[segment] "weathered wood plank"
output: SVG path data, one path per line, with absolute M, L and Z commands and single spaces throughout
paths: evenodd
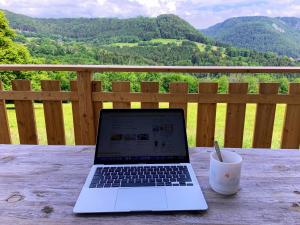
M 246 104 L 235 104 L 229 103 L 231 104 L 227 104 L 226 123 L 225 125 L 224 144 L 225 147 L 233 147 L 238 148 L 242 147 L 243 142 L 244 124 L 245 120 L 245 116 Z M 248 83 L 230 83 L 229 86 L 229 93 L 232 94 L 246 94 L 248 91 Z
M 210 188 L 208 183 L 209 155 L 213 150 L 212 148 L 196 148 L 190 150 L 191 162 L 208 203 L 209 211 L 202 213 L 176 212 L 150 213 L 109 214 L 77 216 L 72 213 L 72 209 L 81 189 L 91 165 L 93 164 L 94 148 L 85 146 L 34 146 L 0 145 L 0 152 L 0 212 L 0 220 L 2 225 L 19 224 L 25 225 L 34 224 L 68 224 L 87 224 L 91 225 L 102 224 L 204 224 L 225 224 L 298 224 L 300 219 L 299 205 L 300 181 L 300 150 L 290 150 L 274 151 L 259 149 L 233 149 L 244 157 L 241 181 L 241 190 L 235 195 L 225 197 L 214 192 Z
M 196 146 L 201 146 L 206 147 L 213 146 L 214 139 L 215 133 L 216 108 L 216 103 L 200 104 L 199 102 L 198 107 L 197 118 L 196 139 Z M 208 93 L 217 93 L 218 85 L 217 83 L 199 83 L 199 94 Z
M 40 101 L 47 100 L 60 100 L 64 101 L 73 100 L 78 100 L 77 95 L 74 95 L 74 93 L 65 91 L 62 92 L 50 91 L 5 91 L 0 91 L 0 99 L 7 100 L 36 100 Z
M 121 92 L 122 94 L 128 92 L 130 92 L 130 82 L 124 81 L 121 81 L 117 82 L 112 82 L 112 91 L 115 92 Z M 117 101 L 113 101 L 113 108 L 118 109 L 127 109 L 131 108 L 131 103 L 128 101 L 124 101 L 124 100 L 121 95 L 120 97 Z
M 74 100 L 70 103 L 72 103 L 72 110 L 73 120 L 74 134 L 75 144 L 78 145 L 82 145 L 83 143 L 81 136 L 80 120 L 79 109 L 79 105 L 78 100 Z M 77 82 L 76 80 L 72 80 L 71 82 L 70 80 L 71 91 L 77 94 L 78 93 Z
M 5 100 L 1 100 L 0 98 L 0 144 L 11 144 L 11 138 L 10 131 L 7 114 L 6 105 Z M 0 91 L 4 90 L 3 89 L 3 85 L 1 80 L 0 82 Z
M 63 114 L 62 101 L 58 100 L 56 101 L 44 101 L 43 103 L 45 120 L 47 137 L 48 143 L 50 145 L 65 145 L 66 143 L 65 137 L 64 120 Z M 56 80 L 42 80 L 41 83 L 41 87 L 43 91 L 60 91 L 60 81 Z
M 286 107 L 283 131 L 282 132 L 281 148 L 290 148 L 292 149 L 295 148 L 299 148 L 300 142 L 300 105 L 288 104 Z M 289 93 L 292 94 L 298 94 L 300 99 L 300 84 L 298 83 L 290 83 L 289 88 Z
M 271 148 L 273 130 L 275 115 L 276 108 L 276 104 L 257 104 L 255 123 L 253 138 L 253 147 L 256 148 Z M 277 94 L 278 92 L 279 84 L 277 83 L 260 83 L 259 89 L 259 93 L 262 94 Z
M 36 126 L 35 115 L 33 103 L 31 100 L 27 100 L 21 101 L 18 100 L 14 101 L 15 106 L 18 129 L 20 141 L 20 144 L 38 144 L 38 138 Z M 28 80 L 13 80 L 12 83 L 12 89 L 16 91 L 30 91 L 31 89 L 31 82 Z
M 157 82 L 141 82 L 141 92 L 144 93 L 158 93 L 159 91 L 159 83 Z M 150 109 L 154 108 L 154 109 L 159 107 L 159 102 L 158 102 L 154 100 L 153 102 L 141 102 L 141 108 L 145 109 L 146 108 Z
M 93 145 L 95 144 L 96 137 L 95 132 L 94 112 L 93 108 L 92 95 L 92 79 L 93 73 L 91 72 L 78 72 L 77 75 L 77 84 L 78 94 L 79 102 L 78 100 L 79 110 L 79 117 L 81 132 L 81 138 L 82 144 Z
M 103 107 L 102 101 L 94 101 L 93 103 L 94 117 L 95 129 L 95 133 L 97 133 L 98 127 L 99 122 L 100 112 Z M 92 81 L 92 89 L 93 93 L 98 93 L 102 91 L 102 85 L 101 81 Z
M 300 104 L 300 100 L 298 95 L 272 94 L 237 94 L 233 95 L 227 94 L 202 94 L 190 93 L 186 94 L 166 93 L 123 93 L 101 92 L 96 92 L 92 94 L 93 101 L 108 101 L 108 102 L 121 100 L 120 99 L 121 96 L 123 101 L 138 102 L 151 102 L 155 101 L 162 102 L 169 102 L 171 101 L 175 103 L 187 102 L 196 103 L 254 103 L 277 104 Z M 70 92 L 64 91 L 59 92 L 37 91 L 0 91 L 0 99 L 5 100 L 35 100 L 42 101 L 47 100 L 78 101 L 77 93 Z
M 19 65 L 7 64 L 8 65 L 2 64 L 0 66 L 0 71 L 61 71 L 94 72 L 163 72 L 168 73 L 172 72 L 183 73 L 300 73 L 300 67 L 281 67 L 275 66 L 271 67 L 243 66 L 141 66 L 119 65 L 40 65 L 33 65 L 23 64 Z
M 170 93 L 176 93 L 187 94 L 188 92 L 188 83 L 178 82 L 173 82 L 175 83 L 170 83 L 169 88 Z M 185 122 L 187 123 L 187 101 L 182 101 L 184 102 L 178 103 L 174 102 L 174 100 L 169 102 L 169 107 L 172 108 L 182 108 L 184 111 Z
M 199 93 L 201 94 L 193 93 L 186 94 L 170 93 L 137 93 L 133 92 L 129 93 L 123 92 L 118 93 L 108 92 L 103 92 L 99 93 L 93 93 L 93 101 L 106 101 L 110 102 L 113 101 L 117 101 L 121 99 L 126 102 L 154 102 L 152 101 L 161 102 L 169 102 L 180 103 L 184 102 L 197 103 L 233 103 L 237 104 L 242 103 L 253 103 L 276 104 L 300 104 L 300 100 L 298 95 L 272 94 L 221 94 L 213 93 L 215 94 L 207 93 Z M 1 91 L 0 96 L 1 98 Z

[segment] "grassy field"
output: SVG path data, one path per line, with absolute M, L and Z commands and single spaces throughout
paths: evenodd
M 251 147 L 253 130 L 254 126 L 254 122 L 256 106 L 253 104 L 247 104 L 244 134 L 243 147 Z M 188 140 L 189 146 L 195 146 L 196 121 L 197 103 L 189 103 L 188 108 L 188 115 L 187 128 Z M 285 105 L 277 105 L 273 135 L 272 148 L 279 148 L 284 115 Z M 226 105 L 224 104 L 217 104 L 216 128 L 215 133 L 216 138 L 223 147 L 223 141 L 225 125 Z M 39 103 L 35 103 L 35 112 L 38 132 L 39 140 L 39 144 L 47 144 L 44 116 L 43 105 Z M 72 116 L 71 103 L 63 104 L 65 126 L 67 145 L 74 145 L 74 137 Z M 10 126 L 13 143 L 18 144 L 19 140 L 15 112 L 13 104 L 8 104 L 7 107 Z M 140 108 L 140 103 L 132 103 L 132 108 Z M 160 108 L 168 108 L 168 103 L 160 103 Z M 109 103 L 105 103 L 103 108 L 111 108 L 113 104 Z

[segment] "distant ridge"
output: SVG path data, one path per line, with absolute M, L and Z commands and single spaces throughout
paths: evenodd
M 296 58 L 300 58 L 300 18 L 290 17 L 279 17 L 275 18 L 257 16 L 253 17 L 240 17 L 232 18 L 201 31 L 210 37 L 217 41 L 232 45 L 238 47 L 246 48 L 264 52 L 269 51 L 277 53 L 280 55 L 285 55 Z
M 39 36 L 49 36 L 69 39 L 98 41 L 99 43 L 108 42 L 133 42 L 150 40 L 156 38 L 164 38 L 185 39 L 201 43 L 208 43 L 211 41 L 200 32 L 188 23 L 179 17 L 171 14 L 161 15 L 155 18 L 139 17 L 127 19 L 107 18 L 76 18 L 54 19 L 46 19 L 34 18 L 15 13 L 4 10 L 11 27 L 23 33 L 28 33 L 35 34 Z

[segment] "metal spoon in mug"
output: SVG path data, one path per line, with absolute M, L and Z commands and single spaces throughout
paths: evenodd
M 218 158 L 220 162 L 223 162 L 223 160 L 219 146 L 217 141 L 214 141 L 214 144 L 215 150 L 217 154 Z

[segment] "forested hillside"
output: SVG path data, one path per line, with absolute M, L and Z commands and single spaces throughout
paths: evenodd
M 202 31 L 209 36 L 217 41 L 229 44 L 236 47 L 240 47 L 265 52 L 269 51 L 277 53 L 280 55 L 285 55 L 296 58 L 300 58 L 300 19 L 287 17 L 280 18 L 260 17 L 238 17 L 236 18 L 231 18 Z
M 210 43 L 209 39 L 204 36 L 189 24 L 177 16 L 173 15 L 161 15 L 156 18 L 140 17 L 127 19 L 107 18 L 92 18 L 52 19 L 43 19 L 33 18 L 5 11 L 8 20 L 13 28 L 29 36 L 34 36 L 56 38 L 62 38 L 66 40 L 88 41 L 96 43 L 100 43 L 104 44 L 118 42 L 134 42 L 150 40 L 156 38 L 165 38 L 184 39 L 204 43 Z

